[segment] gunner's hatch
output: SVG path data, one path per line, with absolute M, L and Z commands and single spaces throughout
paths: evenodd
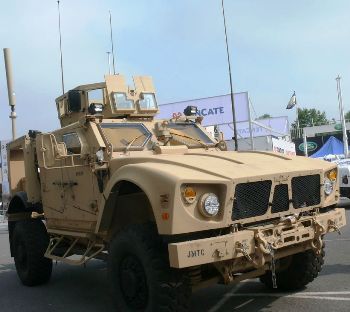
M 146 118 L 148 117 L 153 118 L 158 112 L 158 108 L 154 85 L 151 77 L 147 76 L 133 76 L 134 86 L 129 86 L 126 84 L 125 77 L 121 75 L 105 75 L 105 82 L 78 86 L 56 99 L 56 105 L 61 126 L 65 126 L 77 121 L 86 115 L 103 115 L 104 118 L 139 117 Z M 100 98 L 96 98 L 96 94 L 100 94 Z

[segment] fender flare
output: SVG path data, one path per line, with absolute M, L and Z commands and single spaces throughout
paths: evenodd
M 103 193 L 103 197 L 102 202 L 98 205 L 105 208 L 100 211 L 95 232 L 99 232 L 102 219 L 106 208 L 108 209 L 107 204 L 110 197 L 113 193 L 113 188 L 122 181 L 126 181 L 134 184 L 140 188 L 146 195 L 152 208 L 154 219 L 157 225 L 158 231 L 161 235 L 163 226 L 169 227 L 171 224 L 163 224 L 161 217 L 160 200 L 160 195 L 166 193 L 171 196 L 170 191 L 175 188 L 177 181 L 175 177 L 171 175 L 161 174 L 150 167 L 141 163 L 142 164 L 134 164 L 126 165 L 114 172 L 108 182 Z

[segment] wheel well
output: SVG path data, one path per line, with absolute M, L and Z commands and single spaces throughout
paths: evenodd
M 109 240 L 116 232 L 130 224 L 150 222 L 149 221 L 155 222 L 155 220 L 151 204 L 145 192 L 139 186 L 132 182 L 123 180 L 119 182 L 113 187 L 109 197 L 106 202 L 104 214 L 101 222 L 100 231 L 107 231 Z
M 31 213 L 29 212 L 35 211 L 39 213 L 42 213 L 42 208 L 41 204 L 32 204 L 28 203 L 27 194 L 24 192 L 17 192 L 12 198 L 9 204 L 8 208 L 7 213 L 9 217 L 8 225 L 9 239 L 10 246 L 11 256 L 13 256 L 13 250 L 12 241 L 13 233 L 15 226 L 19 219 L 25 219 L 29 217 L 25 214 L 22 216 L 18 218 L 16 218 L 16 221 L 10 221 L 11 219 L 11 214 L 26 213 Z

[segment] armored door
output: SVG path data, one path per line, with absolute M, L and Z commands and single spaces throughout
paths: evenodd
M 84 133 L 81 129 L 77 129 L 74 131 L 70 131 L 66 133 L 62 134 L 62 141 L 65 145 L 67 150 L 67 155 L 66 162 L 62 168 L 62 175 L 65 211 L 64 212 L 64 216 L 69 222 L 68 226 L 73 229 L 83 231 L 90 231 L 94 230 L 96 224 L 98 208 L 97 203 L 97 198 L 99 195 L 96 175 L 92 172 L 91 161 L 91 155 L 85 152 L 83 154 L 83 147 L 88 145 Z

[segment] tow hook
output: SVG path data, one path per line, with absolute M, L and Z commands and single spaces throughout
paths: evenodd
M 322 247 L 323 246 L 322 237 L 325 233 L 326 232 L 324 226 L 318 221 L 317 221 L 315 217 L 313 220 L 314 221 L 315 229 L 314 239 L 311 243 L 311 246 L 315 253 L 318 255 L 321 253 Z
M 253 260 L 249 254 L 248 253 L 248 246 L 245 244 L 240 243 L 242 242 L 236 242 L 236 250 L 244 255 L 244 256 L 249 262 L 253 262 Z
M 330 220 L 328 220 L 328 226 L 330 229 L 334 229 L 338 234 L 339 235 L 341 235 L 341 232 L 338 226 L 337 225 L 336 221 Z

